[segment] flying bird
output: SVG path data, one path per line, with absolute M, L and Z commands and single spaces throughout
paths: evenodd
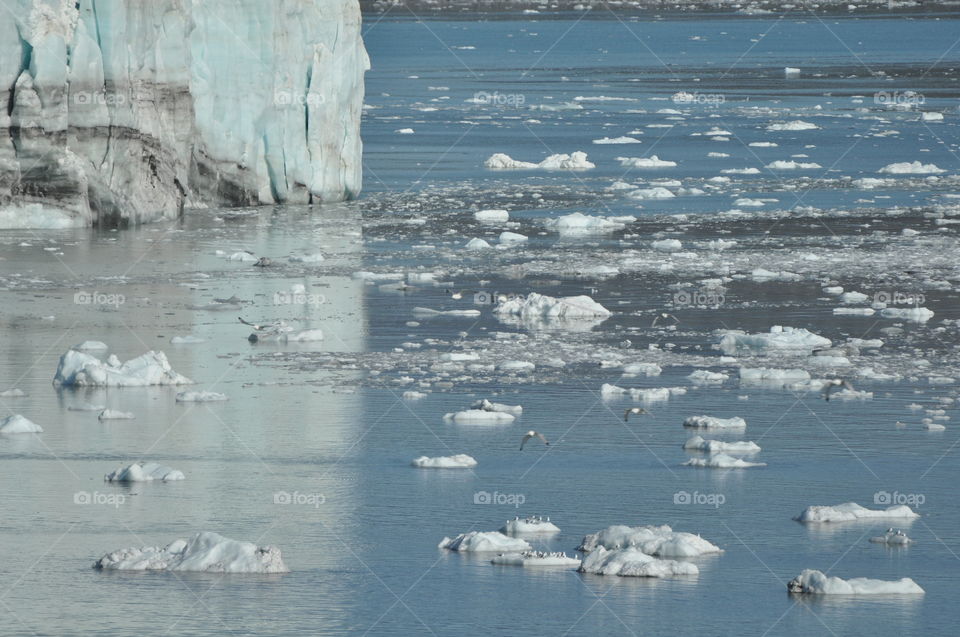
M 634 407 L 626 410 L 624 414 L 624 422 L 628 422 L 629 416 L 632 415 L 636 415 L 649 414 L 649 412 L 644 409 L 640 407 Z
M 532 438 L 536 437 L 543 441 L 544 444 L 548 446 L 550 444 L 547 440 L 542 434 L 532 430 L 529 430 L 523 437 L 521 443 L 520 450 L 522 450 L 526 442 Z
M 680 322 L 673 314 L 667 313 L 661 313 L 656 317 L 655 317 L 650 327 L 656 327 L 660 321 L 669 319 L 673 321 L 673 326 Z
M 851 391 L 856 391 L 852 384 L 845 379 L 839 378 L 830 379 L 822 390 L 825 401 L 829 401 L 831 393 L 842 387 Z

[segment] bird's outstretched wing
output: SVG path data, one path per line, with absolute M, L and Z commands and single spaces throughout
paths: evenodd
M 842 380 L 842 386 L 846 389 L 852 391 L 856 391 L 852 384 L 846 380 Z
M 545 443 L 545 445 L 549 445 L 550 444 L 549 442 L 542 434 L 538 433 L 535 435 Z
M 251 323 L 243 319 L 242 317 L 238 317 L 238 320 L 243 324 L 252 327 L 256 330 L 258 330 L 262 329 L 261 326 L 257 325 L 258 324 Z
M 521 452 L 525 444 L 532 436 L 528 435 L 525 435 L 522 439 L 520 447 Z
M 627 409 L 624 414 L 624 422 L 628 422 L 628 419 L 631 412 L 631 409 Z

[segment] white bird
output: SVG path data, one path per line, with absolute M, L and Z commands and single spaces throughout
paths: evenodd
M 545 445 L 549 446 L 550 443 L 547 440 L 542 434 L 532 430 L 529 430 L 523 437 L 521 443 L 520 450 L 522 450 L 526 442 L 532 438 L 536 437 L 543 441 Z
M 627 422 L 631 414 L 636 415 L 649 414 L 646 410 L 640 407 L 634 407 L 626 410 L 624 414 L 624 422 Z
M 834 379 L 830 379 L 822 390 L 825 400 L 829 402 L 831 393 L 841 387 L 852 391 L 856 391 L 850 382 L 841 378 L 836 378 Z

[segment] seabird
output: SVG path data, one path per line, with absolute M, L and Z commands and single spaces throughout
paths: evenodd
M 836 378 L 828 380 L 828 381 L 822 392 L 826 401 L 829 401 L 831 393 L 841 387 L 842 387 L 851 391 L 856 391 L 852 385 L 847 380 L 840 378 Z
M 671 319 L 674 321 L 673 325 L 679 323 L 679 319 L 678 319 L 673 315 L 669 313 L 661 313 L 652 321 L 651 327 L 656 327 L 658 322 L 662 320 Z
M 624 416 L 624 422 L 628 422 L 629 417 L 631 414 L 636 415 L 649 414 L 646 410 L 640 407 L 632 407 L 634 408 L 629 408 L 625 411 Z
M 550 444 L 544 436 L 536 431 L 531 430 L 526 433 L 522 439 L 521 443 L 520 450 L 522 450 L 526 442 L 532 438 L 536 437 L 543 441 L 545 445 L 549 446 Z

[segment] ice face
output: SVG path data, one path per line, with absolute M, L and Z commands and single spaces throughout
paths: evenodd
M 265 5 L 257 0 L 159 1 L 146 3 L 127 0 L 96 4 L 89 0 L 15 0 L 9 9 L 14 18 L 0 23 L 0 98 L 10 105 L 0 116 L 0 228 L 84 226 L 175 218 L 187 206 L 333 201 L 356 196 L 361 184 L 359 123 L 363 97 L 363 74 L 370 66 L 360 35 L 360 14 L 356 0 L 281 0 Z

